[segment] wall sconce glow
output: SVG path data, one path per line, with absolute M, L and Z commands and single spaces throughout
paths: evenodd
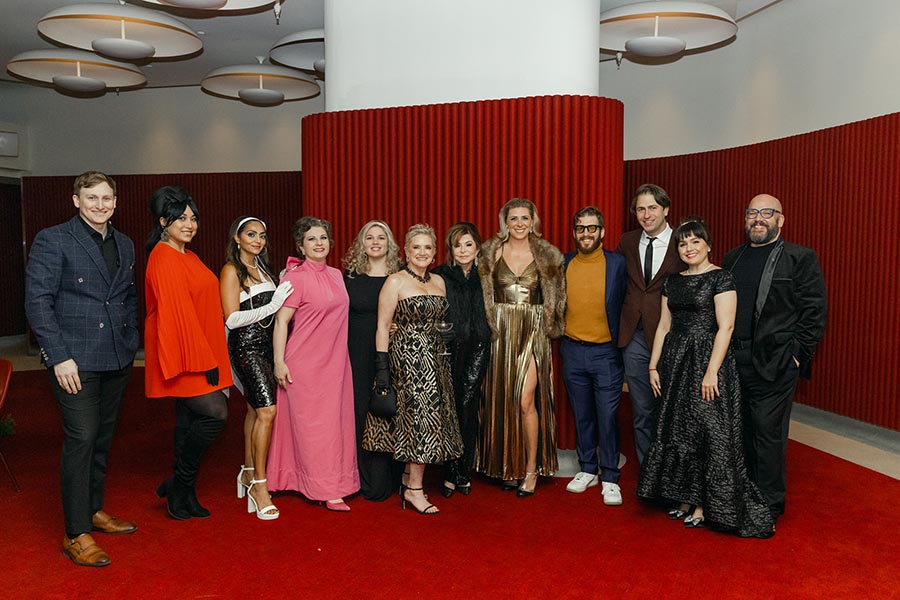
M 29 80 L 54 84 L 57 88 L 82 93 L 96 93 L 108 88 L 127 88 L 141 85 L 147 81 L 144 74 L 134 65 L 111 60 L 86 51 L 66 49 L 46 49 L 25 52 L 14 56 L 7 65 L 7 69 L 10 73 Z
M 158 58 L 183 56 L 197 52 L 202 48 L 202 42 L 194 31 L 177 19 L 159 11 L 118 4 L 89 3 L 65 6 L 50 12 L 37 23 L 39 32 L 51 39 L 66 45 L 85 50 L 94 50 L 110 57 L 125 60 L 137 60 L 151 57 Z
M 698 2 L 682 1 L 658 1 L 626 5 L 603 12 L 600 17 L 600 32 L 601 48 L 613 51 L 624 51 L 644 57 L 661 57 L 674 55 L 685 50 L 705 47 L 727 40 L 735 35 L 738 28 L 733 18 L 721 8 Z
M 212 94 L 240 100 L 253 106 L 276 106 L 285 101 L 305 100 L 316 96 L 320 93 L 319 85 L 309 76 L 292 69 L 273 65 L 258 64 L 254 65 L 238 65 L 219 68 L 208 73 L 201 82 L 201 87 Z

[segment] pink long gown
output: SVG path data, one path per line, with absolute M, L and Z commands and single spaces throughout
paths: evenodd
M 356 492 L 360 487 L 357 466 L 352 376 L 347 343 L 349 300 L 340 270 L 323 265 L 290 257 L 282 281 L 290 281 L 295 289 L 283 306 L 295 308 L 284 356 L 294 382 L 277 389 L 277 410 L 267 468 L 268 487 L 271 491 L 295 490 L 312 500 L 338 499 Z

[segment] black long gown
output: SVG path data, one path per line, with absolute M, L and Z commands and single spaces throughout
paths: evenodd
M 702 399 L 701 384 L 711 355 L 717 328 L 714 299 L 716 295 L 735 289 L 732 273 L 718 269 L 690 277 L 673 273 L 666 279 L 662 289 L 672 316 L 671 328 L 665 339 L 658 367 L 662 390 L 656 409 L 655 437 L 641 468 L 637 489 L 638 497 L 702 506 L 705 522 L 712 527 L 733 532 L 745 537 L 770 537 L 774 523 L 765 499 L 748 475 L 742 442 L 742 419 L 740 385 L 735 361 L 730 348 L 718 373 L 719 396 L 712 403 Z
M 453 323 L 454 338 L 449 345 L 452 377 L 455 403 L 463 445 L 463 455 L 458 459 L 445 461 L 445 480 L 457 485 L 465 485 L 469 483 L 473 466 L 478 428 L 478 413 L 483 402 L 482 384 L 487 368 L 490 355 L 491 331 L 487 323 L 481 281 L 475 265 L 467 277 L 459 266 L 441 265 L 432 270 L 444 279 L 449 307 L 446 321 Z
M 350 300 L 348 339 L 349 356 L 351 361 L 354 396 L 357 451 L 361 495 L 368 500 L 385 501 L 399 487 L 403 466 L 388 453 L 364 450 L 361 446 L 369 401 L 369 394 L 374 381 L 375 334 L 377 327 L 378 298 L 386 277 L 371 277 L 365 274 L 345 274 L 344 281 Z

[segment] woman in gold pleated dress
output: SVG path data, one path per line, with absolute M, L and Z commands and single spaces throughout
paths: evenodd
M 534 204 L 526 199 L 515 198 L 506 203 L 499 213 L 500 232 L 483 246 L 483 260 L 479 267 L 489 324 L 494 333 L 491 352 L 491 362 L 485 381 L 485 401 L 482 415 L 476 468 L 487 475 L 503 479 L 503 490 L 517 489 L 518 497 L 529 497 L 534 493 L 538 475 L 551 476 L 557 468 L 555 421 L 550 338 L 559 336 L 563 333 L 566 296 L 562 253 L 554 246 L 541 238 L 540 223 Z

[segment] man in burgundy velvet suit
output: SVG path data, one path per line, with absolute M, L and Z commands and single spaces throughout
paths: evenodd
M 680 260 L 677 250 L 677 243 L 672 236 L 673 231 L 667 221 L 671 201 L 665 191 L 657 185 L 645 184 L 637 189 L 632 201 L 632 210 L 641 228 L 623 234 L 616 251 L 625 257 L 627 280 L 626 293 L 619 326 L 618 346 L 623 349 L 624 370 L 632 403 L 635 445 L 638 460 L 641 464 L 650 446 L 654 425 L 652 417 L 654 397 L 649 382 L 649 361 L 654 338 L 661 311 L 661 287 L 666 275 L 684 270 L 687 266 Z
M 778 198 L 762 193 L 752 199 L 744 214 L 747 242 L 725 254 L 722 267 L 733 272 L 738 300 L 732 345 L 739 372 L 744 410 L 744 430 L 748 469 L 751 477 L 766 497 L 774 518 L 784 513 L 786 486 L 785 464 L 791 408 L 798 375 L 809 377 L 811 359 L 824 333 L 827 314 L 827 297 L 824 279 L 816 254 L 812 249 L 785 241 L 780 237 L 785 218 Z

